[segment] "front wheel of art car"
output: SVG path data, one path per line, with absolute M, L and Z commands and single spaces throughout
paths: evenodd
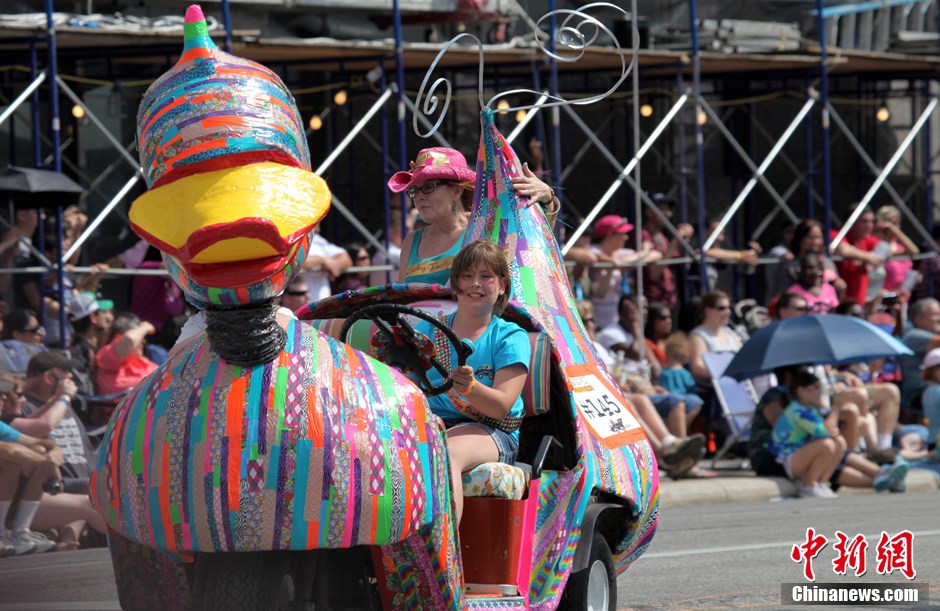
M 108 541 L 120 606 L 126 611 L 166 611 L 172 609 L 192 609 L 192 600 L 185 565 L 175 562 L 170 556 L 130 540 L 114 532 L 109 532 Z
M 590 559 L 586 568 L 570 576 L 558 609 L 566 611 L 609 611 L 617 609 L 617 598 L 616 575 L 611 551 L 604 537 L 599 533 L 595 532 L 592 539 Z
M 291 552 L 231 552 L 227 553 L 201 554 L 197 560 L 196 571 L 196 587 L 203 611 L 230 611 L 237 610 L 270 611 L 303 611 L 314 608 L 303 599 L 303 589 Z

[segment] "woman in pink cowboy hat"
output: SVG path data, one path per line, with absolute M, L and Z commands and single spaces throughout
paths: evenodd
M 459 250 L 469 220 L 477 174 L 468 167 L 465 157 L 460 152 L 450 148 L 435 147 L 421 150 L 408 171 L 401 171 L 392 176 L 388 183 L 389 188 L 396 193 L 405 192 L 416 208 L 427 226 L 408 235 L 402 243 L 398 282 L 445 284 L 449 281 L 452 260 Z M 511 180 L 519 195 L 546 207 L 546 215 L 552 223 L 560 205 L 553 190 L 530 171 L 524 163 L 524 175 Z

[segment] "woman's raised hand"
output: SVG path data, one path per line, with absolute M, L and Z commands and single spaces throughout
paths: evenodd
M 527 162 L 522 165 L 523 172 L 523 176 L 515 177 L 511 179 L 512 186 L 516 190 L 517 194 L 528 198 L 527 207 L 535 203 L 539 203 L 543 205 L 550 204 L 554 198 L 554 193 L 551 187 L 536 176 L 529 168 Z

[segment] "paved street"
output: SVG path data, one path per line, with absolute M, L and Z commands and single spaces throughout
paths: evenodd
M 814 561 L 818 582 L 863 583 L 906 582 L 899 574 L 883 577 L 876 572 L 876 546 L 881 530 L 893 536 L 906 529 L 913 533 L 913 566 L 917 573 L 914 583 L 930 583 L 934 610 L 940 603 L 940 526 L 937 492 L 913 494 L 848 496 L 832 500 L 787 500 L 776 502 L 735 503 L 667 509 L 662 516 L 661 527 L 649 552 L 618 580 L 620 608 L 648 610 L 780 608 L 780 583 L 801 582 L 802 566 L 788 559 L 791 545 L 804 542 L 806 528 L 811 527 L 831 540 Z M 106 611 L 119 609 L 112 579 L 110 562 L 106 549 L 0 559 L 0 611 Z M 868 536 L 868 572 L 863 578 L 835 576 L 831 569 L 833 538 L 837 529 L 852 537 L 859 533 Z
M 913 531 L 913 565 L 917 573 L 915 583 L 930 583 L 931 609 L 940 608 L 940 524 L 937 492 L 904 494 L 848 496 L 830 500 L 805 500 L 791 499 L 774 502 L 737 503 L 676 508 L 664 511 L 659 531 L 649 551 L 618 580 L 620 608 L 648 610 L 779 608 L 781 583 L 802 582 L 802 566 L 788 559 L 791 547 L 805 541 L 806 528 L 811 527 L 831 540 L 814 561 L 817 582 L 836 582 L 853 584 L 908 581 L 897 572 L 889 576 L 878 575 L 876 568 L 876 547 L 882 530 L 893 536 L 904 530 Z M 834 534 L 838 529 L 850 537 L 864 533 L 868 542 L 868 571 L 864 577 L 834 575 L 832 569 Z M 820 610 L 825 607 L 800 607 Z

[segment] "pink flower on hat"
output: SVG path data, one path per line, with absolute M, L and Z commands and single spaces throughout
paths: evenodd
M 595 239 L 602 239 L 613 233 L 627 234 L 633 229 L 633 225 L 629 223 L 627 219 L 618 215 L 607 215 L 600 218 L 594 225 L 594 235 Z
M 402 192 L 415 185 L 424 183 L 431 180 L 444 180 L 462 183 L 476 183 L 476 173 L 469 169 L 465 157 L 459 151 L 449 148 L 437 147 L 420 150 L 414 162 L 412 169 L 408 171 L 402 171 L 395 173 L 387 183 L 390 190 L 397 193 Z

